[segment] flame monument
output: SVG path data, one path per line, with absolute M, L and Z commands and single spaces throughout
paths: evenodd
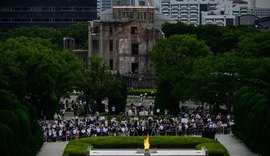
M 150 146 L 149 140 L 149 136 L 147 133 L 147 136 L 144 140 L 144 156 L 150 156 L 150 150 L 149 152 Z

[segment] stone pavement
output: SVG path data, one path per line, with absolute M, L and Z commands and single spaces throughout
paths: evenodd
M 218 134 L 220 135 L 216 135 L 216 139 L 222 144 L 223 144 L 228 151 L 230 156 L 257 156 L 259 155 L 249 150 L 243 142 L 232 134 Z
M 37 156 L 62 156 L 63 154 L 63 152 L 65 148 L 68 143 L 69 142 L 45 142 L 42 147 L 40 151 L 38 152 Z

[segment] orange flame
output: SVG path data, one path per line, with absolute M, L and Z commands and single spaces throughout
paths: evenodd
M 150 146 L 149 139 L 149 135 L 147 133 L 147 136 L 144 140 L 144 148 L 145 150 L 149 150 Z

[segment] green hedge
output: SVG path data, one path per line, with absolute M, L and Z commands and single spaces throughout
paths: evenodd
M 63 156 L 85 156 L 86 154 L 89 150 L 89 149 L 93 149 L 93 146 L 85 142 L 81 142 L 76 140 L 77 141 L 72 140 L 74 141 L 70 141 L 68 145 L 66 146 Z
M 222 144 L 218 143 L 202 143 L 204 144 L 200 144 L 195 147 L 195 149 L 199 150 L 200 149 L 204 146 L 205 147 L 206 147 L 209 152 L 209 156 L 229 156 L 228 152 L 224 146 Z
M 270 110 L 269 99 L 265 96 L 260 93 L 258 93 L 254 90 L 250 88 L 242 87 L 236 94 L 234 101 L 234 108 L 235 124 L 233 128 L 233 133 L 237 136 L 252 150 L 262 155 L 262 156 L 266 156 L 270 155 L 269 147 L 270 133 L 270 116 L 267 114 L 270 114 Z
M 105 148 L 109 149 L 118 148 L 143 148 L 143 141 L 145 137 L 143 136 L 109 136 L 105 137 L 96 137 L 86 138 L 75 140 L 70 141 L 64 151 L 64 156 L 69 156 L 73 155 L 80 156 L 78 155 L 84 156 L 89 148 Z M 197 146 L 205 143 L 209 143 L 210 147 L 215 147 L 209 150 L 210 153 L 222 153 L 221 151 L 223 151 L 223 155 L 227 156 L 227 150 L 223 147 L 225 146 L 220 145 L 218 141 L 211 139 L 198 137 L 176 136 L 151 136 L 150 139 L 150 147 L 157 148 L 180 148 L 185 149 L 190 148 L 194 149 Z
M 42 135 L 40 126 L 36 118 L 30 118 L 30 115 L 28 109 L 24 106 L 20 104 L 16 107 L 18 108 L 10 109 L 1 109 L 0 112 L 0 150 L 2 155 L 13 156 L 18 156 L 16 155 L 25 156 L 34 156 L 41 146 L 43 142 L 43 137 Z
M 131 89 L 133 90 L 128 90 L 128 95 L 132 95 L 141 96 L 139 95 L 147 93 L 148 96 L 152 96 L 152 91 L 154 91 L 154 96 L 156 92 L 156 89 Z

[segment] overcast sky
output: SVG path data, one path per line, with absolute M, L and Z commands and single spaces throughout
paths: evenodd
M 256 0 L 256 7 L 263 8 L 270 8 L 270 0 Z

